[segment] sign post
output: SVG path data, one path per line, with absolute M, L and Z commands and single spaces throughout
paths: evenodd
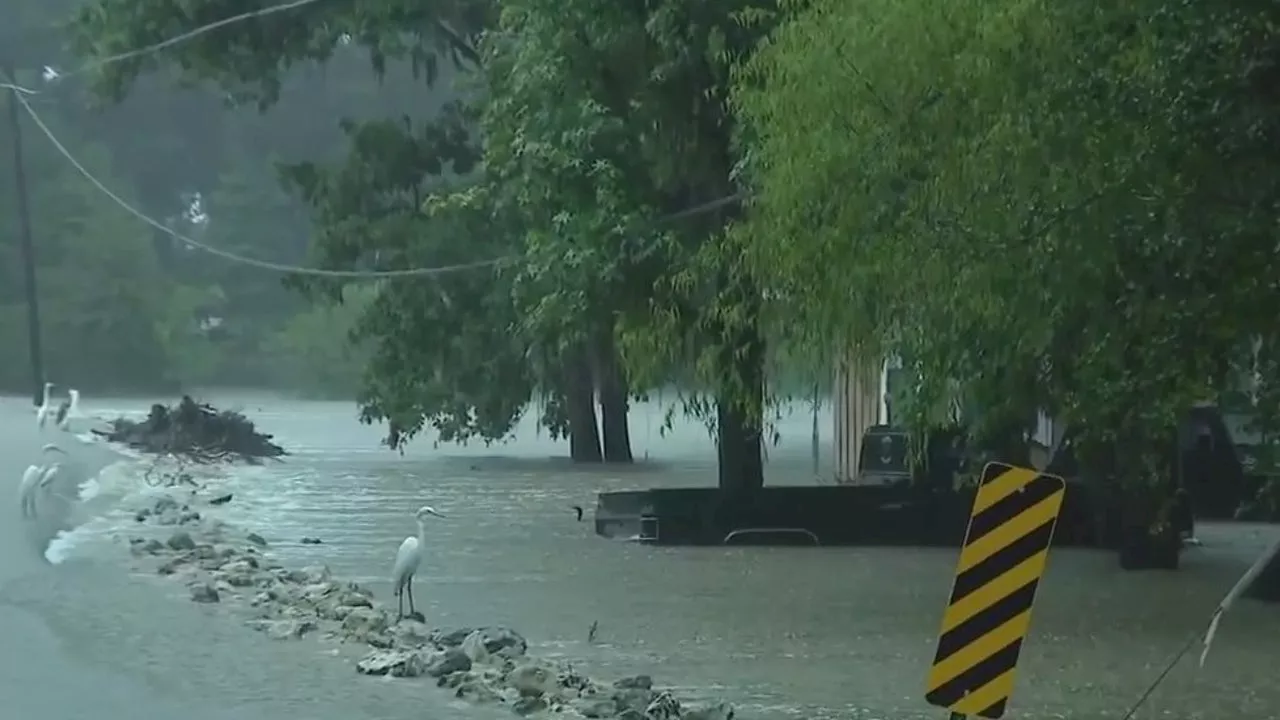
M 1063 478 L 1000 463 L 987 463 L 975 497 L 948 604 L 944 614 L 935 657 L 928 677 L 926 701 L 951 711 L 950 720 L 963 720 L 968 716 L 995 719 L 1003 716 L 1012 693 L 1017 662 L 1029 625 L 1037 587 L 1046 566 L 1048 554 L 1067 486 Z

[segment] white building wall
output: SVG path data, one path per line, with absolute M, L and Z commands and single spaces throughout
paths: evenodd
M 834 394 L 834 429 L 835 481 L 840 484 L 854 484 L 858 477 L 858 463 L 862 438 L 867 428 L 887 420 L 886 393 L 886 373 L 884 367 L 874 368 L 865 363 L 856 363 L 851 360 L 836 369 Z

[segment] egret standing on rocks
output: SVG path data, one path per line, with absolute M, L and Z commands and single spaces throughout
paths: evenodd
M 37 412 L 36 422 L 39 429 L 43 429 L 46 423 L 53 413 L 53 408 L 51 404 L 51 395 L 54 384 L 50 382 L 46 382 L 44 386 L 42 403 Z
M 78 414 L 79 391 L 75 389 L 68 389 L 69 397 L 62 402 L 58 407 L 55 420 L 57 425 L 60 429 L 65 431 L 69 430 L 71 418 Z
M 403 597 L 407 594 L 409 607 L 409 617 L 418 619 L 422 617 L 415 609 L 412 591 L 412 581 L 421 564 L 423 549 L 426 544 L 426 520 L 428 516 L 446 517 L 430 507 L 424 505 L 415 514 L 418 530 L 417 536 L 407 537 L 400 546 L 396 556 L 392 574 L 394 592 L 398 602 L 398 611 L 397 620 L 405 618 Z

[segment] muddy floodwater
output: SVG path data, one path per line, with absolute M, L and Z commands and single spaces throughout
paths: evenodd
M 370 584 L 381 597 L 389 594 L 385 579 L 398 542 L 413 531 L 412 511 L 428 503 L 450 516 L 429 526 L 429 545 L 415 597 L 429 620 L 442 625 L 507 624 L 525 633 L 541 654 L 568 658 L 598 677 L 643 672 L 690 695 L 724 697 L 736 702 L 741 718 L 940 718 L 946 714 L 923 703 L 924 682 L 956 559 L 956 550 L 865 548 L 656 548 L 596 538 L 589 522 L 575 523 L 572 505 L 592 506 L 597 490 L 714 484 L 714 448 L 704 428 L 688 422 L 665 436 L 658 432 L 662 408 L 642 405 L 632 412 L 636 467 L 580 468 L 559 459 L 564 447 L 526 426 L 515 442 L 489 447 L 434 446 L 429 438 L 415 442 L 402 456 L 379 447 L 380 429 L 358 425 L 352 404 L 287 402 L 252 395 L 212 399 L 216 404 L 241 407 L 294 453 L 285 463 L 237 472 L 229 518 L 266 536 L 286 564 L 327 563 L 336 575 Z M 1120 718 L 1191 635 L 1205 628 L 1212 607 L 1278 529 L 1259 525 L 1211 525 L 1199 529 L 1204 546 L 1187 551 L 1180 572 L 1122 573 L 1110 554 L 1058 549 L 1050 557 L 1008 718 Z M 75 579 L 114 573 L 121 549 L 104 541 L 76 547 L 77 561 L 8 576 L 0 601 L 36 612 L 65 643 L 83 643 L 86 661 L 133 654 L 116 669 L 135 678 L 166 678 L 163 658 L 147 661 L 148 645 L 129 639 L 147 635 L 145 602 L 162 614 L 195 614 L 159 608 L 184 603 L 140 579 L 98 584 L 91 621 L 62 604 L 94 594 Z M 1206 668 L 1198 668 L 1194 649 L 1147 702 L 1138 718 L 1272 718 L 1280 704 L 1275 667 L 1280 658 L 1280 607 L 1245 602 L 1227 617 Z M 237 678 L 220 690 L 229 708 L 270 694 L 282 679 L 295 691 L 344 678 L 321 653 L 294 652 L 255 680 L 242 661 L 247 647 L 270 642 L 243 628 L 216 630 L 233 641 L 201 648 L 200 672 Z M 799 406 L 778 422 L 782 442 L 769 450 L 768 481 L 776 485 L 813 482 L 810 408 Z M 317 703 L 298 718 L 350 720 L 351 708 Z M 0 427 L 30 423 L 21 402 L 4 401 Z M 145 408 L 145 401 L 88 401 L 85 409 Z M 820 441 L 820 477 L 829 475 L 830 437 Z M 830 433 L 829 411 L 822 411 L 821 432 Z M 586 638 L 592 622 L 599 623 L 594 643 Z

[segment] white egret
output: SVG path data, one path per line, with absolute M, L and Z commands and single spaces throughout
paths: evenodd
M 36 465 L 30 465 L 25 471 L 20 482 L 18 497 L 21 513 L 24 518 L 34 516 L 34 490 L 43 472 L 43 467 Z
M 23 517 L 34 517 L 36 513 L 36 488 L 45 489 L 51 483 L 60 467 L 60 463 L 54 462 L 38 465 L 32 465 L 27 468 L 21 480 L 19 490 L 19 503 Z M 53 443 L 43 445 L 42 452 L 46 454 L 53 452 L 66 454 L 64 450 Z
M 58 407 L 55 420 L 58 427 L 64 431 L 69 430 L 70 424 L 70 420 L 74 417 L 78 416 L 79 410 L 78 406 L 80 395 L 78 390 L 74 389 L 69 389 L 68 393 L 69 397 L 62 402 Z
M 401 543 L 395 559 L 392 574 L 394 592 L 398 602 L 398 619 L 405 617 L 403 605 L 404 595 L 408 595 L 409 613 L 410 617 L 416 615 L 412 591 L 412 581 L 421 564 L 423 548 L 426 544 L 426 524 L 428 516 L 446 517 L 430 507 L 424 505 L 415 514 L 418 530 L 417 537 L 409 536 Z
M 37 416 L 36 420 L 38 428 L 43 429 L 47 421 L 53 413 L 53 408 L 51 404 L 51 395 L 54 384 L 50 382 L 46 382 L 44 386 L 42 403 L 37 411 Z

